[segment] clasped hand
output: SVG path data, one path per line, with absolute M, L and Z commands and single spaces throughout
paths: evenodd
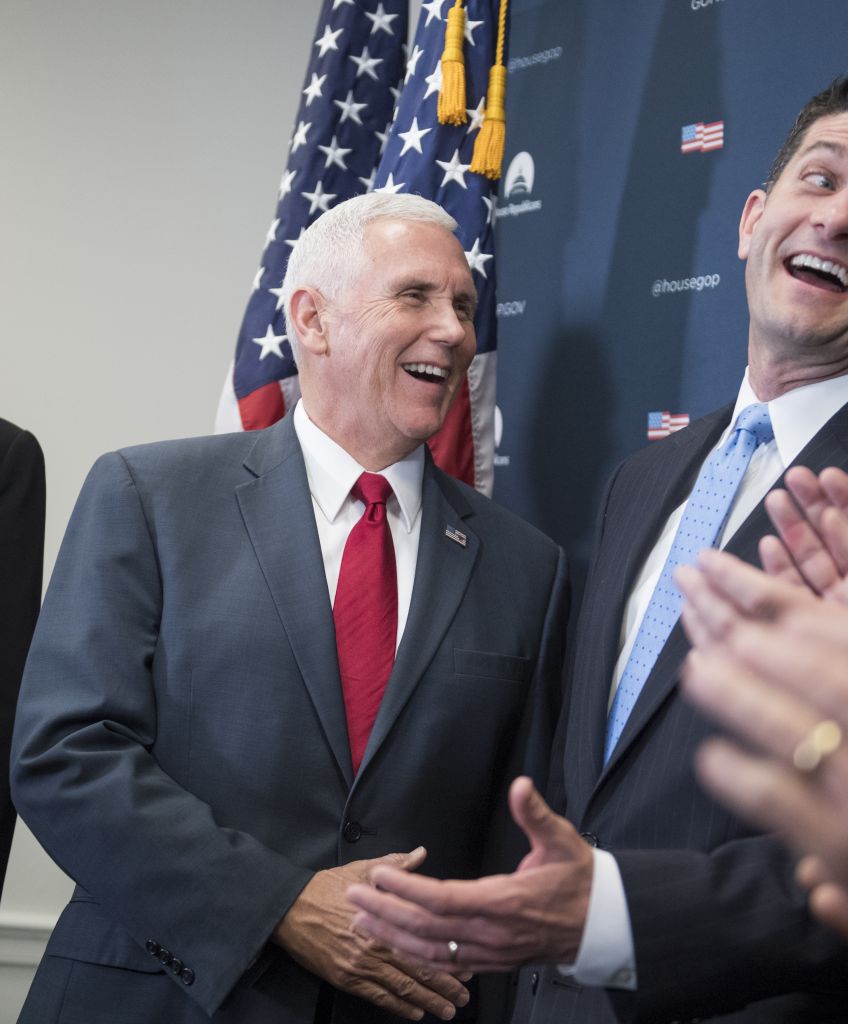
M 347 888 L 357 882 L 364 882 L 379 864 L 402 873 L 419 868 L 427 853 L 421 848 L 408 854 L 392 854 L 382 858 L 357 861 L 335 868 L 317 872 L 309 882 L 275 930 L 273 941 L 284 948 L 299 964 L 337 988 L 367 1000 L 385 1010 L 410 1020 L 420 1020 L 426 1011 L 444 1020 L 453 1019 L 457 1007 L 468 1003 L 469 994 L 454 972 L 433 970 L 410 962 L 353 926 L 354 909 L 345 896 Z

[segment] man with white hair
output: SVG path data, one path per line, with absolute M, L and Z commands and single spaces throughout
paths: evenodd
M 341 203 L 317 220 L 293 247 L 284 286 L 288 336 L 297 357 L 303 397 L 293 413 L 268 430 L 146 445 L 103 456 L 91 472 L 69 525 L 28 662 L 16 726 L 13 777 L 18 811 L 78 888 L 56 927 L 20 1020 L 32 1024 L 66 1021 L 174 1024 L 306 1024 L 454 1018 L 490 1024 L 505 1011 L 452 972 L 422 970 L 354 932 L 345 890 L 380 859 L 440 876 L 472 877 L 503 862 L 510 841 L 494 823 L 510 778 L 521 769 L 542 777 L 559 694 L 567 590 L 564 555 L 552 541 L 435 467 L 423 443 L 439 429 L 474 353 L 475 288 L 451 217 L 419 196 L 371 194 Z

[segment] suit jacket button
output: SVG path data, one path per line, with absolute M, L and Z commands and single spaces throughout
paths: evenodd
M 164 966 L 168 966 L 172 959 L 171 952 L 164 948 L 160 948 L 158 955 L 158 959 L 160 963 Z
M 586 831 L 588 832 L 581 832 L 580 834 L 583 839 L 592 847 L 596 848 L 600 846 L 598 838 L 594 833 Z
M 343 829 L 343 836 L 346 841 L 350 843 L 354 843 L 358 842 L 362 835 L 362 827 L 357 821 L 349 820 L 345 822 Z
M 175 975 L 180 975 L 182 971 L 184 966 L 181 960 L 177 958 L 173 958 L 167 966 Z
M 538 988 L 539 980 L 539 971 L 533 971 L 531 977 L 531 991 L 534 996 Z
M 147 940 L 146 945 L 146 949 L 148 953 L 155 957 L 158 957 L 161 947 L 155 940 Z
M 195 973 L 189 967 L 184 967 L 180 973 L 180 977 L 183 983 L 187 986 L 192 985 L 195 979 Z

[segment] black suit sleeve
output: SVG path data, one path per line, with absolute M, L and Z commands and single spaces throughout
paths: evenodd
M 844 1006 L 848 969 L 848 947 L 809 917 L 805 895 L 794 882 L 794 858 L 775 837 L 763 835 L 732 840 L 708 854 L 689 850 L 615 853 L 628 899 L 637 962 L 638 990 L 635 1000 L 629 993 L 611 994 L 620 1020 L 646 1022 L 702 1018 L 739 1010 L 748 1004 L 790 993 L 816 992 L 820 1000 L 830 998 Z
M 15 822 L 15 813 L 10 796 L 8 767 L 13 720 L 23 668 L 40 605 L 43 557 L 45 511 L 45 480 L 43 456 L 39 444 L 32 434 L 0 420 L 0 766 L 0 887 L 5 874 Z

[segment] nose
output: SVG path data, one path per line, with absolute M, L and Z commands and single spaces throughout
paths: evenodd
M 433 328 L 434 340 L 452 347 L 460 345 L 468 338 L 469 334 L 473 337 L 474 333 L 473 320 L 466 318 L 462 312 L 457 310 L 450 299 L 446 298 L 435 304 L 437 311 Z
M 842 187 L 833 193 L 821 206 L 818 219 L 827 236 L 831 238 L 848 238 L 848 187 Z

